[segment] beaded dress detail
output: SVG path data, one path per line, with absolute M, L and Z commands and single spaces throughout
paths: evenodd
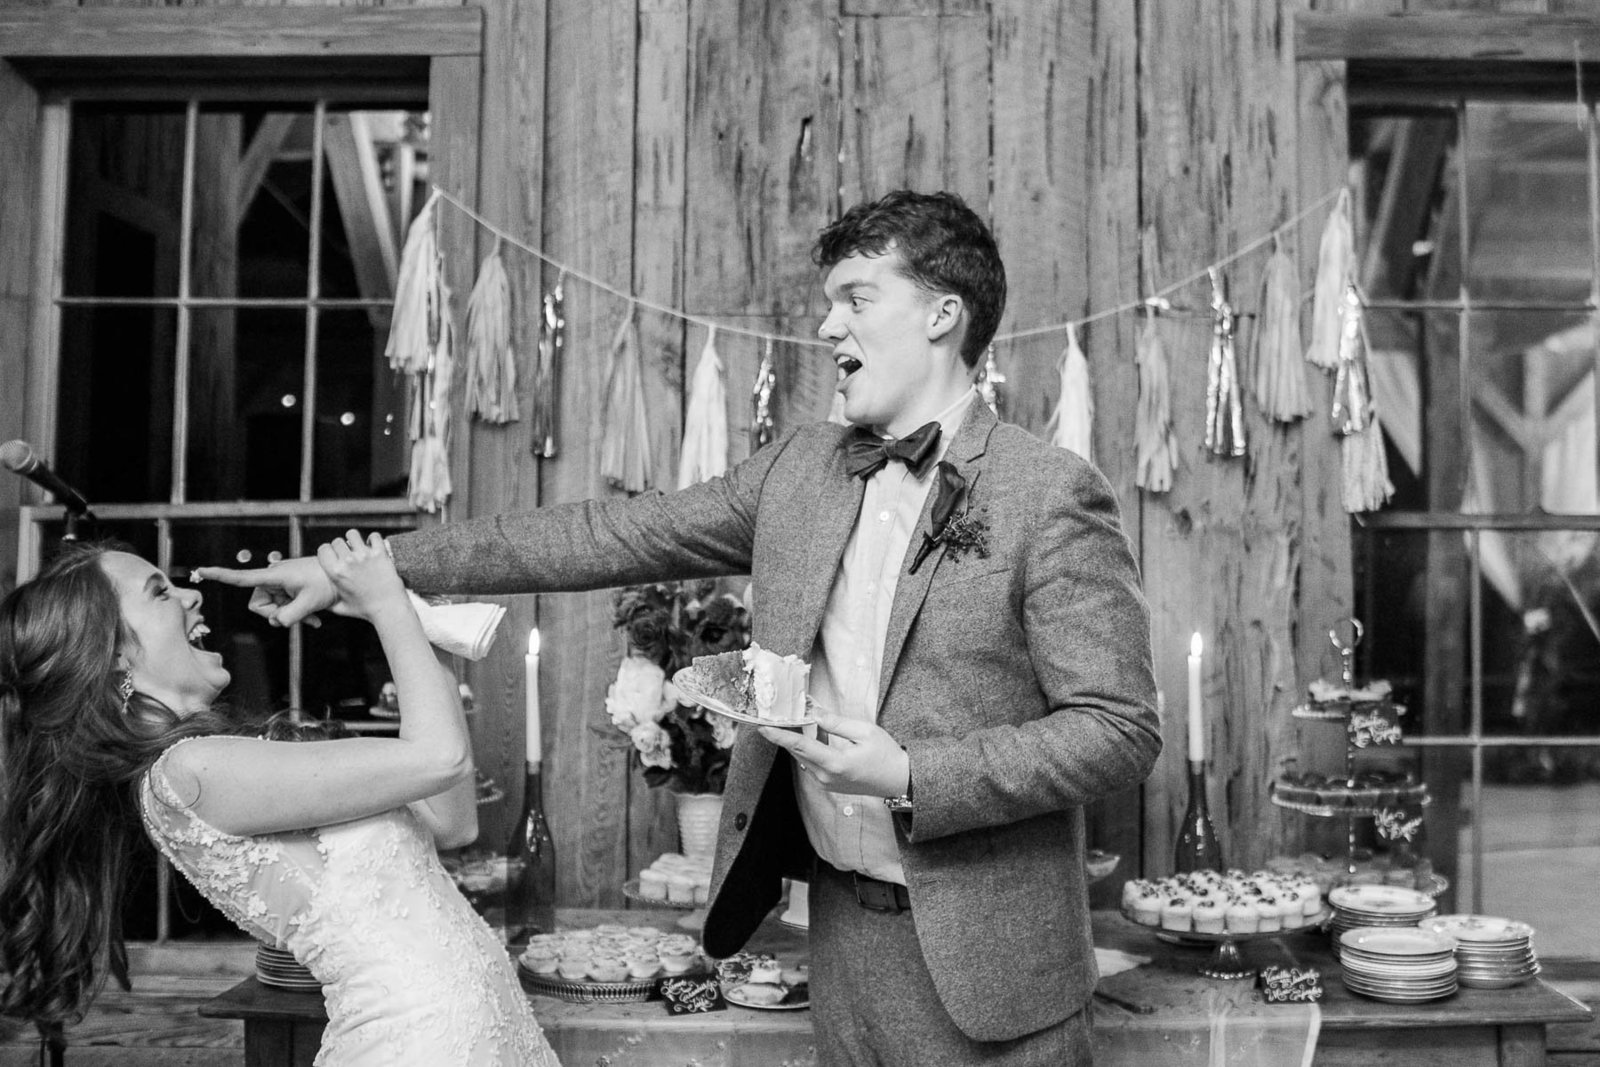
M 164 770 L 170 747 L 140 781 L 140 804 L 147 831 L 162 852 L 204 896 L 252 937 L 291 952 L 322 984 L 329 1020 L 315 1067 L 373 1067 L 465 1065 L 476 1067 L 559 1067 L 535 1019 L 502 944 L 461 895 L 438 860 L 430 834 L 407 808 L 307 831 L 241 836 L 221 832 L 191 811 L 173 789 Z

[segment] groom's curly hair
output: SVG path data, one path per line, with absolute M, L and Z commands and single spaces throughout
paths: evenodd
M 974 367 L 996 332 L 1005 305 L 1007 289 L 1005 271 L 993 235 L 984 221 L 956 194 L 947 192 L 923 193 L 898 189 L 875 201 L 859 203 L 821 231 L 812 251 L 813 261 L 825 272 L 850 255 L 880 256 L 892 250 L 899 252 L 903 275 L 928 293 L 954 293 L 963 299 L 970 317 L 960 353 L 967 367 Z

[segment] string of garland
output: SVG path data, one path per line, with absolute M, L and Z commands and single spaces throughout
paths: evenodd
M 508 243 L 559 271 L 557 283 L 543 300 L 533 384 L 533 453 L 544 458 L 556 455 L 555 409 L 565 329 L 562 286 L 569 277 L 626 301 L 628 310 L 611 349 L 601 466 L 608 482 L 633 493 L 652 487 L 652 476 L 636 319 L 640 307 L 708 330 L 688 409 L 677 482 L 713 476 L 726 466 L 725 398 L 721 361 L 713 347 L 717 331 L 765 342 L 752 394 L 750 440 L 755 448 L 773 439 L 774 344 L 828 347 L 826 342 L 722 323 L 639 297 L 566 265 L 499 228 L 450 193 L 436 187 L 405 241 L 390 346 L 391 364 L 413 375 L 412 407 L 413 449 L 411 500 L 431 511 L 448 497 L 447 435 L 451 338 L 436 230 L 438 205 L 447 202 L 496 237 L 468 305 L 468 407 L 484 420 L 499 423 L 517 420 L 515 353 L 510 342 L 510 294 L 499 252 Z M 1229 301 L 1222 269 L 1270 242 L 1275 246 L 1261 280 L 1261 323 L 1250 350 L 1249 390 L 1267 418 L 1286 422 L 1305 417 L 1312 410 L 1301 364 L 1297 359 L 1300 301 L 1293 262 L 1283 248 L 1282 235 L 1332 201 L 1335 205 L 1324 227 L 1313 298 L 1313 325 L 1304 361 L 1339 372 L 1335 390 L 1361 390 L 1361 414 L 1349 418 L 1351 397 L 1335 401 L 1335 422 L 1343 443 L 1345 508 L 1353 512 L 1381 507 L 1390 494 L 1375 406 L 1366 387 L 1365 352 L 1350 345 L 1351 328 L 1362 338 L 1360 293 L 1348 304 L 1354 285 L 1349 191 L 1343 188 L 1318 199 L 1262 236 L 1195 272 L 1141 298 L 1063 322 L 998 334 L 995 344 L 1065 331 L 1069 335 L 1060 362 L 1060 395 L 1048 429 L 1052 442 L 1090 456 L 1093 412 L 1088 363 L 1077 337 L 1081 326 L 1141 309 L 1149 314 L 1135 346 L 1141 390 L 1136 414 L 1137 484 L 1151 493 L 1169 490 L 1178 463 L 1171 422 L 1170 371 L 1155 319 L 1172 308 L 1166 297 L 1207 278 L 1212 289 L 1204 448 L 1212 455 L 1234 459 L 1247 453 L 1241 397 L 1244 381 L 1234 348 L 1238 314 Z M 985 401 L 998 408 L 997 385 L 1003 382 L 991 343 L 979 382 Z M 424 366 L 394 350 L 414 350 L 419 335 L 426 339 Z M 1153 232 L 1146 230 L 1146 255 L 1154 254 Z

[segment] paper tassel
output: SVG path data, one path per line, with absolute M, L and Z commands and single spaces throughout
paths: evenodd
M 753 451 L 770 443 L 775 437 L 774 423 L 771 412 L 771 400 L 776 381 L 773 359 L 773 342 L 769 337 L 766 341 L 762 359 L 758 368 L 752 393 L 751 447 Z
M 1338 365 L 1341 307 L 1347 285 L 1353 280 L 1354 258 L 1354 242 L 1351 218 L 1351 199 L 1348 189 L 1342 189 L 1322 233 L 1313 292 L 1313 310 L 1311 334 L 1305 357 L 1306 361 L 1325 370 L 1335 369 Z
M 509 281 L 501 256 L 501 240 L 497 238 L 493 248 L 480 267 L 478 278 L 468 299 L 466 318 L 467 340 L 467 409 L 489 423 L 502 424 L 519 419 L 515 354 L 511 343 L 511 298 Z
M 394 307 L 385 353 L 391 368 L 409 374 L 421 373 L 426 370 L 435 345 L 442 304 L 442 263 L 436 238 L 436 222 L 439 194 L 436 189 L 411 224 L 407 234 L 398 271 Z
M 981 398 L 994 413 L 999 417 L 1001 396 L 998 387 L 1006 383 L 1008 377 L 998 369 L 995 346 L 991 343 L 986 350 L 984 366 L 978 380 L 978 387 Z
M 1213 322 L 1212 339 L 1209 351 L 1206 405 L 1205 449 L 1215 455 L 1233 457 L 1244 456 L 1246 449 L 1241 393 L 1235 349 L 1236 318 L 1228 299 L 1225 280 L 1217 269 L 1211 268 Z
M 556 434 L 556 413 L 559 400 L 559 381 L 565 338 L 563 276 L 558 276 L 556 286 L 543 297 L 539 339 L 533 374 L 531 405 L 532 439 L 532 455 L 551 459 L 557 455 Z
M 1059 398 L 1047 426 L 1051 444 L 1064 448 L 1092 461 L 1093 395 L 1090 387 L 1088 363 L 1079 343 L 1076 326 L 1069 326 L 1067 345 L 1061 359 Z
M 1347 284 L 1342 295 L 1339 320 L 1339 342 L 1337 348 L 1337 371 L 1334 384 L 1331 420 L 1337 432 L 1347 435 L 1361 432 L 1365 427 L 1370 407 L 1367 348 L 1360 294 L 1353 284 Z
M 1278 422 L 1291 422 L 1308 416 L 1313 408 L 1302 359 L 1299 325 L 1299 286 L 1294 262 L 1281 246 L 1277 245 L 1268 260 L 1262 282 L 1261 314 L 1253 340 L 1253 393 L 1264 415 Z
M 1393 494 L 1395 488 L 1389 478 L 1381 425 L 1375 411 L 1368 411 L 1362 430 L 1343 436 L 1341 444 L 1342 478 L 1341 483 L 1343 507 L 1347 513 L 1375 511 L 1384 506 Z
M 1177 451 L 1171 416 L 1171 386 L 1168 360 L 1154 312 L 1147 317 L 1136 338 L 1136 360 L 1139 376 L 1138 397 L 1135 416 L 1136 486 L 1151 492 L 1166 492 L 1171 489 L 1177 464 Z
M 631 308 L 613 341 L 602 432 L 601 475 L 612 485 L 631 493 L 643 492 L 651 487 L 652 461 L 649 437 L 649 426 L 642 386 L 642 367 L 635 314 Z
M 715 347 L 716 327 L 711 327 L 692 378 L 685 419 L 678 477 L 678 489 L 724 474 L 727 468 L 728 434 L 723 366 Z

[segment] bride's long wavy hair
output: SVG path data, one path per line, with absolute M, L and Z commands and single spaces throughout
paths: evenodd
M 144 839 L 136 796 L 139 779 L 166 748 L 183 737 L 240 732 L 239 726 L 215 708 L 181 717 L 163 703 L 136 692 L 125 702 L 119 690 L 118 649 L 133 638 L 122 620 L 117 592 L 101 563 L 108 551 L 132 551 L 112 542 L 66 548 L 34 577 L 0 601 L 0 968 L 5 974 L 0 1014 L 34 1022 L 45 1034 L 80 1020 L 109 970 L 125 990 L 129 986 L 120 917 L 129 855 Z

